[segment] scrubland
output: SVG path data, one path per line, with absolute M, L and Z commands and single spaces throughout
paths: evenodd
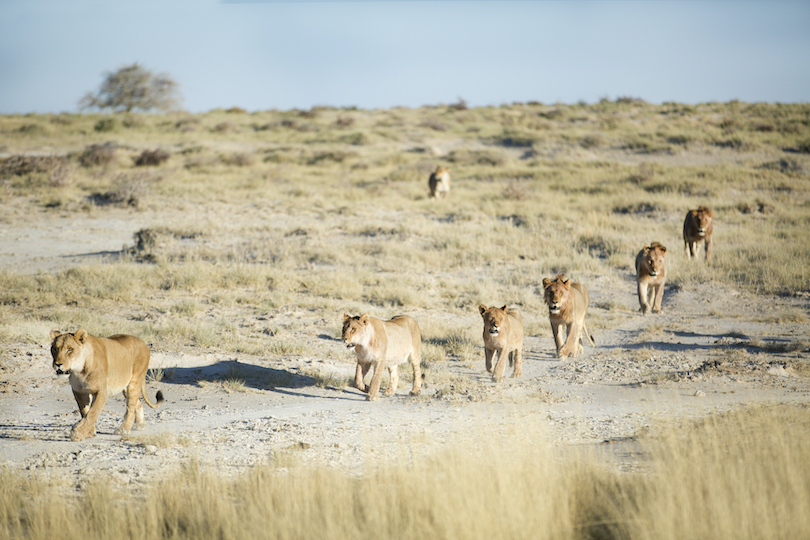
M 525 315 L 527 336 L 542 336 L 528 363 L 550 355 L 540 281 L 562 271 L 592 289 L 588 324 L 599 344 L 616 339 L 625 321 L 638 318 L 633 263 L 639 249 L 655 240 L 667 246 L 668 283 L 664 301 L 678 293 L 736 295 L 745 300 L 732 308 L 703 298 L 699 321 L 648 317 L 608 358 L 627 363 L 662 355 L 667 335 L 705 332 L 721 342 L 710 361 L 743 366 L 776 361 L 803 384 L 808 374 L 807 303 L 810 291 L 810 105 L 753 103 L 656 104 L 625 98 L 591 104 L 522 103 L 469 109 L 463 104 L 370 110 L 318 107 L 308 110 L 249 112 L 236 108 L 199 114 L 131 115 L 58 114 L 0 117 L 0 229 L 17 232 L 41 222 L 62 223 L 113 216 L 145 222 L 119 250 L 63 260 L 27 257 L 18 245 L 0 270 L 0 362 L 12 372 L 17 354 L 43 345 L 51 328 L 138 335 L 163 355 L 217 353 L 280 366 L 276 374 L 287 382 L 285 363 L 305 357 L 351 366 L 352 359 L 336 342 L 343 313 L 414 314 L 422 328 L 426 379 L 439 397 L 470 383 L 452 369 L 457 363 L 483 370 L 477 304 L 518 305 Z M 10 469 L 0 471 L 0 537 L 203 538 L 415 537 L 445 538 L 798 538 L 810 535 L 810 468 L 806 393 L 792 405 L 754 405 L 697 419 L 669 418 L 636 438 L 644 457 L 638 469 L 621 472 L 585 447 L 563 449 L 550 443 L 542 426 L 514 425 L 512 438 L 489 437 L 484 425 L 475 448 L 461 442 L 441 446 L 425 461 L 391 460 L 358 475 L 284 460 L 258 465 L 237 476 L 223 476 L 192 458 L 136 490 L 97 480 L 77 490 L 65 478 Z M 681 231 L 685 212 L 702 204 L 714 209 L 714 253 L 711 265 L 684 257 Z M 232 372 L 197 385 L 228 393 L 250 391 L 250 372 Z M 445 200 L 428 199 L 428 175 L 439 165 L 451 167 L 452 189 Z M 305 372 L 309 384 L 335 392 L 348 386 L 350 379 L 314 369 Z M 589 355 L 556 371 L 579 384 L 578 373 L 596 361 Z M 633 384 L 684 377 L 683 372 L 634 374 Z M 731 320 L 739 332 L 705 331 L 715 319 Z M 793 327 L 789 339 L 748 328 Z M 152 379 L 171 378 L 171 365 L 157 366 Z

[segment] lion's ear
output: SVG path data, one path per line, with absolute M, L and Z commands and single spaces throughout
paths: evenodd
M 88 337 L 88 333 L 85 329 L 81 328 L 74 335 L 75 339 L 80 342 L 78 343 L 84 344 Z
M 561 281 L 562 283 L 567 285 L 570 280 L 570 279 L 566 277 L 564 276 L 565 275 L 561 276 Z
M 667 249 L 665 246 L 661 245 L 659 245 L 659 249 L 660 249 L 662 253 L 666 253 Z
M 502 308 L 501 307 L 502 311 L 505 311 L 503 312 L 507 311 L 508 306 L 506 305 L 505 304 Z
M 344 323 L 347 320 L 351 319 L 351 317 L 348 313 L 344 313 Z
M 368 324 L 369 320 L 370 317 L 368 313 L 364 313 L 359 319 L 360 322 L 365 325 L 366 324 Z
M 706 214 L 711 218 L 713 218 L 713 211 L 711 210 L 707 210 Z
M 542 282 L 543 288 L 548 288 L 551 283 L 551 280 L 548 278 L 544 278 Z
M 50 333 L 50 340 L 52 341 L 62 333 L 57 329 L 52 329 Z
M 484 304 L 480 304 L 478 310 L 479 308 L 479 312 L 483 317 L 484 313 L 489 309 Z
M 645 245 L 643 248 L 643 251 L 646 253 L 648 253 L 650 250 L 651 249 L 649 245 Z

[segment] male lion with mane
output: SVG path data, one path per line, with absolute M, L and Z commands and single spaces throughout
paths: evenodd
M 449 174 L 450 168 L 440 166 L 429 176 L 429 181 L 430 197 L 433 198 L 445 197 L 448 195 L 450 188 L 450 176 Z
M 638 297 L 642 314 L 647 314 L 652 304 L 652 313 L 660 313 L 661 305 L 666 277 L 666 261 L 665 257 L 667 248 L 657 242 L 653 242 L 649 245 L 644 247 L 637 255 L 635 263 L 637 275 Z
M 584 350 L 582 343 L 581 333 L 584 333 L 591 345 L 595 347 L 595 343 L 590 335 L 585 324 L 585 316 L 589 301 L 589 296 L 586 288 L 582 285 L 571 281 L 563 274 L 559 274 L 552 280 L 543 278 L 544 300 L 549 307 L 549 317 L 558 357 L 563 358 L 577 355 Z M 562 326 L 566 326 L 566 339 L 564 343 L 562 337 Z
M 394 394 L 398 384 L 398 365 L 409 359 L 413 369 L 413 386 L 410 395 L 418 395 L 421 390 L 421 335 L 417 323 L 412 317 L 404 315 L 396 316 L 386 322 L 365 314 L 353 317 L 344 313 L 342 337 L 347 347 L 355 349 L 357 364 L 354 387 L 368 393 L 367 400 L 377 401 L 384 368 L 388 368 L 390 375 L 390 387 L 383 393 L 386 397 Z M 367 388 L 363 379 L 373 366 L 372 380 Z
M 75 334 L 61 333 L 57 330 L 51 331 L 53 366 L 57 375 L 68 374 L 71 387 L 82 418 L 71 428 L 70 439 L 76 442 L 96 435 L 95 423 L 104 407 L 109 395 L 114 392 L 122 391 L 126 401 L 126 413 L 121 426 L 115 430 L 116 434 L 127 435 L 135 424 L 137 430 L 146 424 L 140 397 L 152 408 L 157 408 L 163 400 L 162 392 L 157 392 L 155 404 L 150 401 L 146 391 L 145 380 L 149 365 L 150 355 L 149 347 L 139 338 L 129 335 L 115 335 L 108 338 L 91 336 L 85 329 L 79 329 Z
M 705 260 L 709 264 L 712 252 L 713 211 L 705 206 L 701 206 L 695 210 L 688 211 L 685 218 L 683 229 L 683 236 L 687 258 L 693 258 L 697 259 L 699 246 L 700 242 L 705 242 Z
M 492 378 L 495 382 L 503 381 L 507 358 L 510 366 L 514 365 L 513 377 L 522 377 L 523 319 L 518 309 L 505 307 L 500 308 L 494 307 L 489 308 L 482 304 L 478 307 L 484 323 L 483 335 L 485 350 L 485 365 L 487 372 L 493 373 Z M 497 354 L 497 363 L 493 368 L 493 359 Z

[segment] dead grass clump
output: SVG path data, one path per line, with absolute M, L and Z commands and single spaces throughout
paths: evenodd
M 357 156 L 354 152 L 332 151 L 321 151 L 313 154 L 307 159 L 306 164 L 309 165 L 315 165 L 332 162 L 333 163 L 343 163 L 346 159 Z
M 113 143 L 106 143 L 104 144 L 94 144 L 87 146 L 78 158 L 79 163 L 85 167 L 92 167 L 112 164 L 116 159 L 116 153 L 117 145 Z
M 448 154 L 447 161 L 460 165 L 478 165 L 501 166 L 505 165 L 506 159 L 503 153 L 493 150 L 454 150 Z
M 419 127 L 425 127 L 433 130 L 442 132 L 447 131 L 447 126 L 443 123 L 438 120 L 434 119 L 428 119 L 418 123 Z
M 778 171 L 790 176 L 800 176 L 805 173 L 803 163 L 795 159 L 783 158 L 776 161 L 766 162 L 759 166 L 762 169 Z
M 103 118 L 98 120 L 94 126 L 94 130 L 97 132 L 110 132 L 115 130 L 117 126 L 117 121 L 113 118 Z
M 149 171 L 139 171 L 135 172 L 124 172 L 117 174 L 114 180 L 112 189 L 108 191 L 95 193 L 89 197 L 90 201 L 99 206 L 110 205 L 120 205 L 125 206 L 138 207 L 143 199 L 150 193 L 156 183 L 160 182 L 163 178 L 162 174 L 156 173 Z
M 197 130 L 200 124 L 199 118 L 193 117 L 189 117 L 187 118 L 183 118 L 174 123 L 174 128 L 177 130 L 184 133 L 192 132 Z
M 160 165 L 169 160 L 170 155 L 167 151 L 160 149 L 153 150 L 144 150 L 138 157 L 134 158 L 134 166 L 155 166 Z
M 342 128 L 346 128 L 352 126 L 355 122 L 354 118 L 346 116 L 338 116 L 335 123 L 337 127 Z
M 0 177 L 23 176 L 35 173 L 40 173 L 51 174 L 67 165 L 67 160 L 64 156 L 52 155 L 37 156 L 33 155 L 13 155 L 0 162 Z
M 806 139 L 806 140 L 799 142 L 796 146 L 796 151 L 800 153 L 809 154 L 810 154 L 810 139 Z
M 579 240 L 580 249 L 587 251 L 593 257 L 601 259 L 609 259 L 613 256 L 621 253 L 623 248 L 622 242 L 599 235 L 592 236 L 581 236 Z
M 220 160 L 226 165 L 241 167 L 251 166 L 255 161 L 254 155 L 244 152 L 232 152 L 234 153 L 227 154 L 220 157 Z
M 526 183 L 521 181 L 512 181 L 503 189 L 503 196 L 505 200 L 521 201 L 529 199 L 531 195 L 531 191 Z
M 217 124 L 212 128 L 212 132 L 223 134 L 228 133 L 236 132 L 237 130 L 236 126 L 230 122 L 222 122 Z
M 459 97 L 457 102 L 452 104 L 448 105 L 448 110 L 453 111 L 463 111 L 468 110 L 468 104 L 463 98 Z

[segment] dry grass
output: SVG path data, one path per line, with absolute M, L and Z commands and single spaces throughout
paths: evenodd
M 313 321 L 293 319 L 284 335 L 276 336 L 263 320 L 284 316 L 292 305 L 318 320 L 334 321 L 345 311 L 372 312 L 381 317 L 416 312 L 468 318 L 480 303 L 518 305 L 528 314 L 544 312 L 538 281 L 557 272 L 606 275 L 632 289 L 626 278 L 640 247 L 656 239 L 668 246 L 668 283 L 681 289 L 712 281 L 757 293 L 789 295 L 809 290 L 810 272 L 808 158 L 794 150 L 810 137 L 807 105 L 720 103 L 655 105 L 625 99 L 575 105 L 530 103 L 465 109 L 449 106 L 371 111 L 319 108 L 308 111 L 268 111 L 234 114 L 222 109 L 194 115 L 0 115 L 6 158 L 0 165 L 0 202 L 20 204 L 25 216 L 39 212 L 104 217 L 110 206 L 133 207 L 167 217 L 144 228 L 115 261 L 36 275 L 0 270 L 0 302 L 11 325 L 3 335 L 27 336 L 33 326 L 87 326 L 96 335 L 124 331 L 145 337 L 157 348 L 198 347 L 267 357 L 310 354 L 314 350 L 298 335 L 312 333 Z M 684 212 L 703 203 L 715 209 L 715 252 L 712 264 L 684 260 L 680 233 Z M 477 360 L 480 350 L 477 321 L 455 336 L 462 326 L 427 336 L 426 361 Z M 435 201 L 427 198 L 427 176 L 438 164 L 452 166 L 453 185 L 449 200 Z M 615 300 L 591 299 L 617 318 L 638 308 Z M 135 160 L 158 147 L 168 159 L 149 167 L 136 167 Z M 93 126 L 103 119 L 115 119 L 113 132 L 97 133 Z M 70 169 L 69 183 L 53 183 L 56 170 Z M 779 320 L 805 324 L 802 313 L 785 313 Z M 740 145 L 717 145 L 737 137 Z
M 196 539 L 305 538 L 474 538 L 515 537 L 562 539 L 648 539 L 715 538 L 719 539 L 804 538 L 810 535 L 810 462 L 805 457 L 810 438 L 810 416 L 805 408 L 784 406 L 744 410 L 677 426 L 653 426 L 652 435 L 638 441 L 646 457 L 646 472 L 622 473 L 589 450 L 572 451 L 562 458 L 553 453 L 539 429 L 516 425 L 508 443 L 486 433 L 478 433 L 472 442 L 453 444 L 436 456 L 409 464 L 407 459 L 370 468 L 360 479 L 329 469 L 299 466 L 295 455 L 282 456 L 274 463 L 257 467 L 234 479 L 225 478 L 191 460 L 177 471 L 138 490 L 104 481 L 91 482 L 74 497 L 64 497 L 69 488 L 59 477 L 0 470 L 0 536 L 8 538 L 192 538 Z M 138 442 L 159 447 L 178 445 L 183 441 L 158 436 Z M 491 456 L 509 456 L 494 462 Z

